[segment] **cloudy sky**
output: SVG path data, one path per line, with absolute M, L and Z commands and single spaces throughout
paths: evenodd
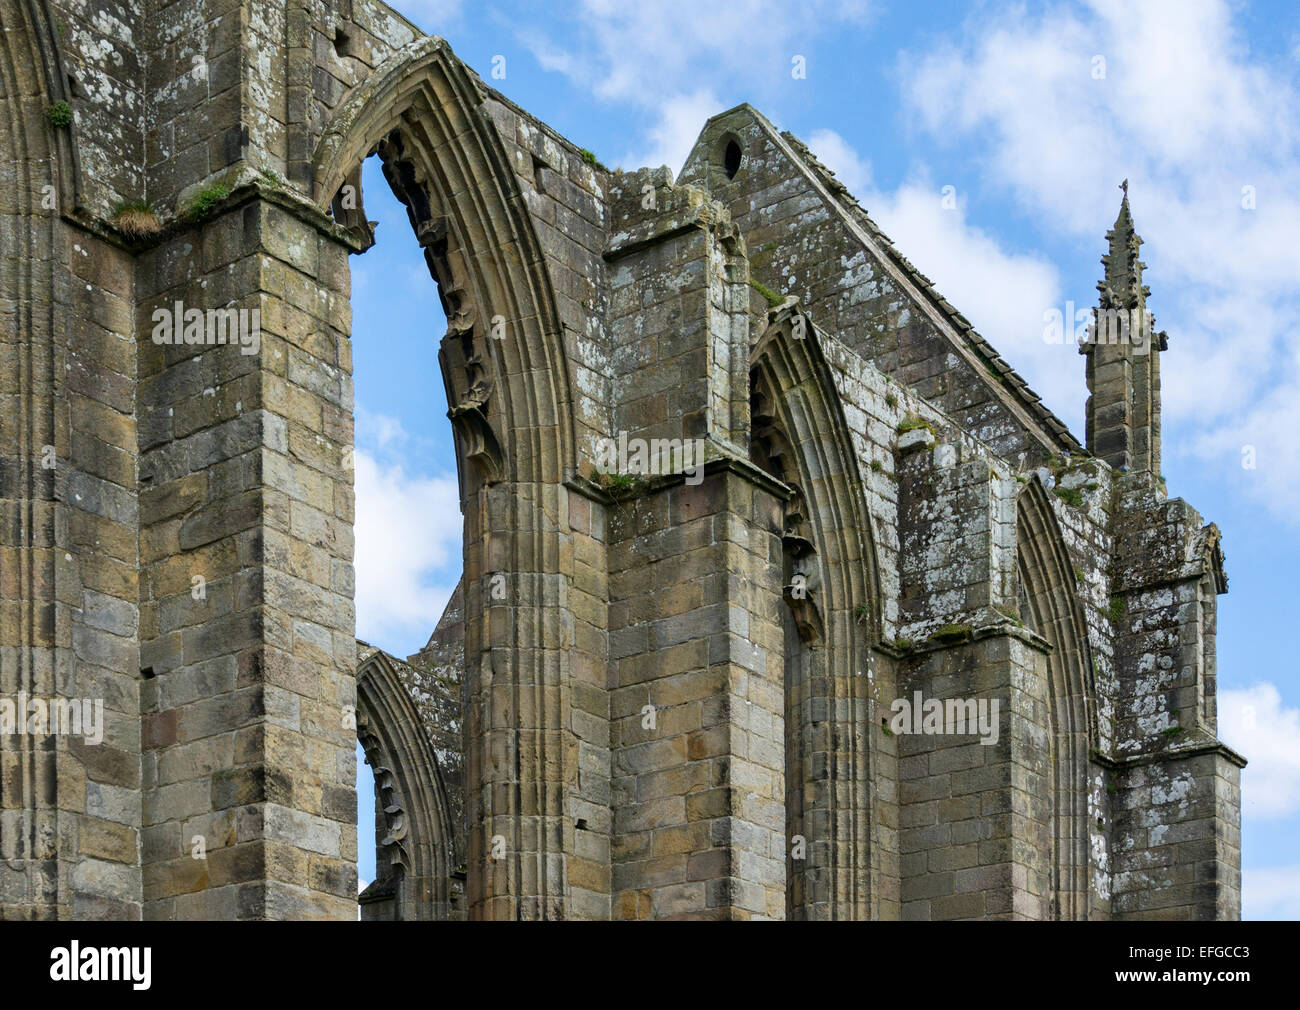
M 1117 214 L 1120 180 L 1127 178 L 1157 326 L 1170 334 L 1163 369 L 1165 473 L 1171 494 L 1186 498 L 1223 529 L 1232 593 L 1219 599 L 1220 736 L 1252 760 L 1242 777 L 1246 917 L 1300 917 L 1300 678 L 1289 633 L 1296 628 L 1300 550 L 1300 248 L 1300 14 L 1290 2 L 1234 4 L 1203 0 L 1097 0 L 1091 3 L 739 2 L 716 4 L 578 0 L 558 11 L 525 4 L 398 0 L 393 5 L 425 30 L 446 36 L 457 54 L 503 92 L 612 166 L 681 165 L 706 118 L 746 100 L 810 144 L 903 251 L 1014 365 L 1081 439 L 1086 389 L 1078 351 L 1043 340 L 1046 315 L 1094 305 L 1105 232 Z M 436 350 L 445 323 L 408 224 L 371 163 L 365 174 L 368 216 L 380 220 L 379 246 L 353 262 L 357 432 L 357 634 L 401 656 L 423 645 L 458 578 L 460 529 L 454 459 Z M 803 57 L 806 77 L 791 75 L 794 57 Z

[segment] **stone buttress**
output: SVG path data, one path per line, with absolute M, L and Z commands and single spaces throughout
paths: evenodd
M 102 703 L 101 732 L 0 733 L 0 915 L 14 919 L 357 918 L 356 744 L 376 778 L 379 872 L 360 900 L 366 919 L 650 919 L 1236 918 L 1240 913 L 1240 758 L 1216 738 L 1215 604 L 1227 587 L 1218 528 L 1168 492 L 1160 472 L 1160 359 L 1169 339 L 1152 331 L 1128 192 L 1108 241 L 1094 334 L 1082 347 L 1090 395 L 1084 443 L 1077 441 L 983 336 L 910 263 L 806 146 L 745 105 L 708 120 L 678 179 L 666 168 L 613 171 L 482 81 L 449 47 L 376 0 L 175 1 L 0 0 L 0 246 L 0 699 Z M 381 239 L 365 215 L 360 165 L 373 155 L 407 215 L 448 318 L 438 357 L 457 454 L 464 576 L 424 650 L 402 661 L 356 638 L 350 260 Z M 914 698 L 994 720 L 939 735 L 894 718 Z

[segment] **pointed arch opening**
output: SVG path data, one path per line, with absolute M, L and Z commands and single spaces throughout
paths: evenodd
M 1088 813 L 1089 760 L 1098 740 L 1095 693 L 1087 627 L 1072 565 L 1047 492 L 1038 478 L 1033 477 L 1017 500 L 1017 569 L 1021 615 L 1025 625 L 1051 645 L 1042 667 L 1046 680 L 1051 761 L 1050 852 L 1048 856 L 1052 917 L 1065 920 L 1086 919 L 1091 915 L 1090 856 L 1094 831 Z
M 463 911 L 460 881 L 453 875 L 460 862 L 453 814 L 442 769 L 423 722 L 391 657 L 373 648 L 364 653 L 357 671 L 357 736 L 375 779 L 377 854 L 376 878 L 362 896 L 362 918 L 407 921 L 441 920 L 458 917 Z
M 871 645 L 880 639 L 880 591 L 872 530 L 855 453 L 832 376 L 822 354 L 816 331 L 796 307 L 786 306 L 769 316 L 769 325 L 751 353 L 751 460 L 789 487 L 782 540 L 785 636 L 787 871 L 787 917 L 797 919 L 868 918 L 872 893 L 869 730 L 869 670 Z
M 65 532 L 75 524 L 76 505 L 56 487 L 56 469 L 40 464 L 46 446 L 57 447 L 61 470 L 69 439 L 83 434 L 75 421 L 68 421 L 61 373 L 76 303 L 59 250 L 70 241 L 59 218 L 78 220 L 82 192 L 75 119 L 64 128 L 53 129 L 45 117 L 52 104 L 71 98 L 60 46 L 60 29 L 49 4 L 38 0 L 8 0 L 0 5 L 0 150 L 4 163 L 4 198 L 0 213 L 0 297 L 5 325 L 6 424 L 0 424 L 0 465 L 5 473 L 3 494 L 6 522 L 27 533 L 6 541 L 5 578 L 16 589 L 11 618 L 0 629 L 0 692 L 6 696 L 59 697 L 67 692 L 66 679 L 58 675 L 72 628 L 74 606 L 52 588 L 63 583 L 67 570 L 53 559 L 78 557 L 88 550 Z M 0 919 L 67 915 L 74 906 L 71 868 L 59 843 L 75 817 L 62 792 L 85 791 L 86 775 L 78 760 L 68 760 L 33 735 L 0 735 L 5 773 L 0 779 L 0 854 L 7 880 L 0 890 Z
M 314 197 L 365 249 L 374 239 L 361 201 L 359 165 L 372 153 L 381 158 L 387 183 L 404 206 L 440 293 L 448 324 L 438 354 L 455 441 L 463 526 L 464 723 L 469 914 L 510 918 L 563 916 L 567 891 L 564 831 L 569 801 L 561 783 L 566 772 L 567 693 L 550 685 L 568 683 L 571 651 L 552 634 L 561 625 L 567 586 L 558 569 L 567 493 L 563 480 L 575 472 L 570 385 L 562 326 L 545 259 L 511 156 L 492 112 L 502 111 L 440 37 L 419 38 L 397 52 L 349 95 L 322 136 L 314 157 Z M 499 837 L 507 858 L 487 858 Z M 499 759 L 503 750 L 530 767 Z

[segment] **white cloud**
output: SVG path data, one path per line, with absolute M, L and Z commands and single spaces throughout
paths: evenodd
M 561 69 L 593 88 L 599 98 L 655 106 L 676 92 L 684 92 L 704 74 L 711 79 L 739 79 L 746 83 L 764 79 L 778 66 L 788 75 L 792 57 L 814 36 L 837 27 L 867 24 L 871 13 L 869 3 L 814 0 L 796 5 L 772 0 L 741 0 L 731 3 L 700 4 L 691 0 L 631 3 L 620 0 L 580 0 L 573 20 L 564 23 L 565 42 L 558 42 L 555 28 L 547 31 L 534 24 L 520 29 L 519 37 L 545 66 Z
M 820 129 L 812 132 L 806 139 L 808 147 L 826 167 L 830 169 L 855 197 L 862 197 L 871 185 L 872 173 L 869 161 L 860 156 L 839 133 L 829 129 Z
M 1038 256 L 1006 250 L 996 238 L 967 221 L 964 199 L 958 193 L 945 205 L 943 187 L 923 179 L 911 180 L 890 193 L 871 188 L 871 164 L 834 130 L 822 129 L 811 132 L 806 142 L 814 155 L 837 175 L 886 234 L 909 259 L 1031 383 L 1050 409 L 1076 430 L 1082 428 L 1082 409 L 1086 396 L 1084 372 L 1074 345 L 1048 343 L 1044 338 L 1045 314 L 1051 310 L 1066 311 L 1059 274 L 1052 263 Z
M 920 125 L 945 142 L 975 145 L 968 162 L 992 191 L 1005 193 L 1041 225 L 1045 237 L 1066 235 L 1098 246 L 1117 209 L 1117 182 L 1129 178 L 1134 217 L 1144 240 L 1153 309 L 1171 341 L 1162 363 L 1166 429 L 1178 425 L 1178 439 L 1166 438 L 1166 451 L 1192 450 L 1217 467 L 1224 479 L 1241 478 L 1240 445 L 1258 442 L 1261 469 L 1242 489 L 1293 523 L 1289 500 L 1300 493 L 1300 473 L 1291 436 L 1300 420 L 1300 361 L 1297 357 L 1300 257 L 1300 132 L 1295 124 L 1296 68 L 1253 63 L 1232 22 L 1232 8 L 1218 0 L 1160 0 L 1135 6 L 1122 0 L 1096 0 L 1080 8 L 1052 8 L 1032 17 L 1021 7 L 974 22 L 958 43 L 900 58 L 899 75 L 906 103 Z M 1024 369 L 1031 385 L 1049 387 L 1050 375 L 1031 361 Z M 1096 295 L 1090 290 L 1065 295 L 1090 306 Z M 1105 77 L 1093 77 L 1094 57 L 1105 58 Z M 1253 192 L 1254 210 L 1242 205 Z
M 445 34 L 448 22 L 457 21 L 461 12 L 462 4 L 461 0 L 391 0 L 389 5 L 426 32 L 432 34 Z
M 1300 866 L 1260 869 L 1243 869 L 1242 880 L 1242 919 L 1259 920 L 1290 921 L 1300 920 Z
M 1300 379 L 1300 345 L 1291 344 L 1270 352 L 1276 380 L 1269 389 L 1262 380 L 1255 387 L 1255 399 L 1248 408 L 1227 412 L 1214 424 L 1199 431 L 1187 450 L 1203 459 L 1225 460 L 1224 480 L 1238 483 L 1248 496 L 1272 506 L 1275 514 L 1295 521 L 1294 504 L 1300 473 Z M 1202 363 L 1202 371 L 1188 379 L 1197 386 L 1210 385 L 1236 373 L 1223 358 L 1232 358 L 1231 346 L 1222 347 Z
M 1249 763 L 1242 773 L 1242 814 L 1259 819 L 1282 818 L 1300 811 L 1300 709 L 1285 707 L 1276 685 L 1262 681 L 1246 689 L 1220 691 L 1218 695 L 1218 717 L 1220 738 L 1230 746 L 1249 757 Z
M 527 47 L 542 68 L 547 71 L 556 72 L 572 77 L 578 76 L 580 72 L 575 55 L 534 32 L 529 32 L 527 36 Z
M 677 96 L 664 101 L 658 115 L 658 120 L 647 132 L 648 147 L 644 151 L 631 153 L 620 163 L 627 170 L 643 166 L 657 167 L 667 164 L 675 174 L 680 171 L 704 124 L 708 118 L 724 110 L 724 106 L 712 91 L 703 90 Z
M 399 444 L 407 440 L 408 436 L 400 419 L 386 415 L 373 413 L 358 402 L 355 409 L 355 443 L 365 445 L 375 445 L 382 450 L 392 444 Z
M 1079 428 L 1086 390 L 1083 369 L 1075 346 L 1044 341 L 1044 314 L 1053 308 L 1065 313 L 1058 272 L 1051 263 L 1038 257 L 1005 250 L 994 237 L 969 223 L 960 198 L 950 210 L 944 207 L 942 187 L 911 181 L 892 193 L 865 192 L 861 199 L 876 222 L 905 255 L 1008 361 L 1031 381 L 1031 386 L 1066 423 Z
M 355 547 L 357 633 L 359 638 L 399 655 L 411 654 L 424 644 L 439 619 L 458 579 L 462 530 L 457 480 L 450 476 L 429 477 L 408 475 L 400 464 L 387 465 L 360 450 L 355 457 L 356 506 Z
M 730 93 L 753 97 L 770 92 L 775 82 L 789 81 L 793 58 L 800 54 L 810 61 L 809 72 L 815 72 L 810 49 L 818 36 L 848 26 L 862 27 L 871 20 L 871 4 L 860 0 L 812 0 L 798 5 L 766 0 L 705 4 L 684 1 L 628 3 L 624 0 L 580 0 L 573 18 L 556 27 L 555 19 L 518 25 L 515 35 L 544 69 L 560 72 L 603 100 L 631 105 L 654 113 L 642 150 L 629 154 L 625 168 L 665 164 L 678 171 L 707 117 L 726 107 L 702 81 L 725 82 Z

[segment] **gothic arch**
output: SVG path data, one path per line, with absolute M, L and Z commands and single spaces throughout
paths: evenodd
M 449 324 L 439 354 L 454 429 L 464 517 L 466 834 L 470 916 L 563 918 L 568 887 L 565 852 L 573 830 L 567 782 L 574 778 L 568 689 L 573 629 L 563 619 L 571 562 L 560 547 L 568 493 L 562 479 L 575 471 L 568 367 L 553 287 L 536 231 L 506 149 L 476 79 L 439 37 L 418 39 L 397 52 L 347 98 L 321 138 L 314 157 L 314 199 L 326 210 L 372 152 L 381 156 L 388 181 L 405 205 L 442 297 Z M 507 858 L 488 860 L 490 839 L 504 838 Z M 493 574 L 505 575 L 505 599 L 487 589 Z M 369 229 L 343 215 L 365 245 Z
M 11 142 L 2 149 L 13 153 L 19 161 L 42 166 L 38 171 L 41 178 L 57 188 L 59 210 L 76 219 L 82 190 L 79 153 L 75 141 L 76 121 L 61 129 L 46 128 L 44 113 L 50 104 L 71 98 L 54 16 L 47 0 L 10 0 L 0 6 L 0 28 L 3 32 L 9 69 L 5 76 L 6 108 L 0 134 Z M 33 67 L 39 92 L 25 94 L 17 87 L 14 72 L 18 67 Z M 37 184 L 26 197 L 39 206 L 41 188 Z M 23 101 L 36 101 L 35 108 L 21 110 Z M 37 130 L 28 130 L 28 123 L 37 123 Z M 88 214 L 83 222 L 92 220 Z
M 1052 646 L 1046 660 L 1051 757 L 1051 873 L 1052 916 L 1061 919 L 1085 919 L 1089 917 L 1090 822 L 1088 812 L 1089 755 L 1098 742 L 1095 694 L 1086 622 L 1069 556 L 1046 489 L 1035 475 L 1020 494 L 1017 503 L 1017 567 L 1023 616 L 1030 628 Z
M 386 817 L 386 836 L 379 841 L 383 851 L 379 864 L 391 870 L 397 919 L 411 920 L 448 919 L 451 900 L 451 874 L 457 862 L 455 831 L 440 767 L 418 713 L 387 654 L 377 650 L 360 664 L 357 673 L 357 734 L 376 779 L 376 794 Z
M 67 97 L 54 20 L 45 0 L 0 0 L 0 147 L 7 167 L 0 213 L 14 220 L 0 231 L 0 304 L 4 305 L 5 340 L 19 341 L 6 361 L 6 381 L 16 384 L 17 398 L 5 397 L 11 422 L 0 426 L 0 465 L 5 471 L 3 518 L 8 529 L 0 541 L 12 548 L 18 594 L 13 632 L 0 636 L 0 695 L 57 696 L 56 652 L 69 623 L 66 595 L 55 591 L 67 578 L 53 561 L 66 525 L 54 470 L 40 466 L 43 447 L 51 444 L 66 452 L 56 435 L 68 422 L 56 390 L 62 382 L 67 288 L 65 266 L 59 262 L 60 221 L 43 199 L 52 185 L 61 211 L 69 212 L 76 204 L 76 163 L 72 129 L 55 129 L 45 120 L 48 106 Z M 38 745 L 34 736 L 0 738 L 11 772 L 0 779 L 0 858 L 5 876 L 5 900 L 40 915 L 66 914 L 71 907 L 67 871 L 60 872 L 60 780 L 71 784 L 72 772 L 60 775 L 59 754 Z M 19 784 L 17 797 L 4 795 L 6 784 Z
M 791 488 L 784 540 L 787 555 L 807 570 L 808 600 L 795 602 L 785 593 L 799 636 L 797 681 L 787 678 L 787 775 L 803 779 L 787 783 L 787 803 L 802 826 L 791 823 L 791 832 L 808 838 L 807 860 L 801 868 L 787 861 L 787 871 L 807 878 L 788 882 L 793 898 L 787 913 L 798 918 L 870 918 L 873 856 L 871 842 L 868 669 L 870 648 L 880 637 L 880 589 L 871 523 L 864 498 L 858 463 L 832 374 L 823 357 L 816 331 L 797 307 L 788 303 L 768 316 L 770 323 L 751 353 L 752 442 L 754 459 Z
M 316 150 L 314 197 L 326 211 L 366 157 L 377 152 L 385 162 L 386 175 L 407 209 L 447 309 L 449 332 L 443 347 L 443 366 L 452 410 L 491 415 L 494 437 L 499 440 L 512 479 L 557 481 L 574 469 L 568 376 L 559 316 L 540 244 L 510 159 L 472 74 L 455 58 L 443 38 L 431 37 L 414 41 L 393 55 L 347 98 L 324 133 Z M 502 339 L 486 339 L 495 316 L 503 321 Z

